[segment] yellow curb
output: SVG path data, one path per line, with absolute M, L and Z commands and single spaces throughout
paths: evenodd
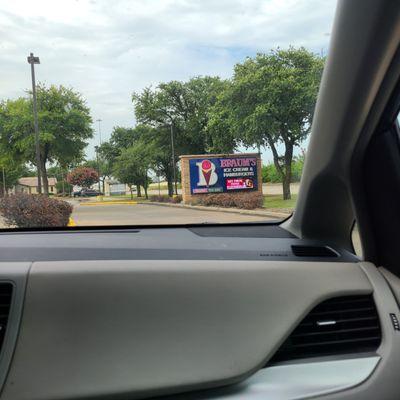
M 69 227 L 73 227 L 77 226 L 73 218 L 71 217 L 70 216 L 69 221 L 67 226 Z
M 98 202 L 88 202 L 82 203 L 79 205 L 84 206 L 94 206 L 113 205 L 121 205 L 119 204 L 126 205 L 132 205 L 139 204 L 135 201 L 106 201 L 100 202 L 100 201 Z

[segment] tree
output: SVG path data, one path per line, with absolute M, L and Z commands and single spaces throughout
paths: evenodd
M 64 167 L 82 160 L 87 142 L 94 134 L 91 126 L 92 120 L 86 103 L 80 94 L 71 89 L 61 86 L 53 86 L 47 87 L 42 84 L 38 84 L 37 91 L 39 127 L 41 170 L 44 194 L 48 194 L 48 184 L 46 164 L 50 162 L 57 162 Z M 32 105 L 31 98 L 20 98 L 16 100 L 8 100 L 0 103 L 0 145 L 8 148 L 13 158 L 36 165 Z
M 219 112 L 210 120 L 215 122 L 216 118 L 225 119 L 224 123 L 234 131 L 238 140 L 248 147 L 254 146 L 259 147 L 266 146 L 271 149 L 275 167 L 282 179 L 283 193 L 283 199 L 290 199 L 290 184 L 292 177 L 293 146 L 299 146 L 309 133 L 324 63 L 324 59 L 302 48 L 296 49 L 291 47 L 286 50 L 276 49 L 267 54 L 259 54 L 253 58 L 248 58 L 242 63 L 237 64 L 234 69 L 234 74 L 230 88 L 219 99 L 219 103 L 216 107 Z M 279 147 L 281 143 L 285 151 L 280 155 Z
M 113 169 L 113 173 L 119 181 L 128 185 L 131 192 L 131 198 L 133 198 L 132 186 L 135 185 L 144 188 L 146 200 L 148 197 L 148 192 L 147 192 L 150 181 L 148 174 L 151 165 L 150 148 L 144 143 L 138 143 L 135 145 L 123 150 L 119 156 L 118 156 Z
M 119 176 L 124 176 L 127 180 L 127 173 L 123 172 L 120 166 L 115 169 L 115 164 L 120 161 L 119 157 L 126 150 L 133 147 L 141 146 L 141 151 L 145 152 L 148 147 L 152 144 L 154 139 L 157 135 L 155 130 L 148 126 L 142 125 L 138 125 L 134 128 L 114 127 L 110 140 L 108 142 L 104 142 L 99 148 L 98 154 L 100 159 L 107 160 L 107 169 L 110 174 L 115 176 L 119 179 L 115 171 L 119 170 Z M 125 184 L 136 185 L 138 198 L 141 196 L 141 179 L 135 179 L 133 182 L 130 177 L 129 182 L 120 181 Z M 158 149 L 152 147 L 153 151 L 151 157 L 154 161 L 155 164 L 160 151 L 165 149 Z M 137 158 L 144 158 L 144 153 Z M 129 176 L 131 176 L 132 172 L 129 172 Z M 146 154 L 150 154 L 147 151 Z
M 216 102 L 218 97 L 225 89 L 229 83 L 217 77 L 206 76 L 193 78 L 186 82 L 173 81 L 166 83 L 162 83 L 154 89 L 146 88 L 140 93 L 134 93 L 132 97 L 138 122 L 153 128 L 153 133 L 161 137 L 155 139 L 162 147 L 163 158 L 167 155 L 170 166 L 166 167 L 164 159 L 162 162 L 163 168 L 168 184 L 169 194 L 172 195 L 172 172 L 175 167 L 172 163 L 171 130 L 172 125 L 175 142 L 175 164 L 181 154 L 199 154 L 211 152 L 232 152 L 236 144 L 234 137 L 220 130 L 210 129 L 209 121 L 211 109 Z
M 55 186 L 57 191 L 57 193 L 61 193 L 65 195 L 65 194 L 69 195 L 71 194 L 73 190 L 73 186 L 69 183 L 66 181 L 62 180 L 57 182 Z
M 18 182 L 19 178 L 27 175 L 28 168 L 23 164 L 17 161 L 12 159 L 9 155 L 2 155 L 0 158 L 0 196 L 3 197 L 7 194 L 8 190 L 15 186 Z M 4 177 L 4 183 L 2 182 Z
M 106 178 L 109 178 L 112 174 L 112 169 L 111 164 L 109 160 L 103 156 L 99 154 L 96 160 L 88 160 L 84 162 L 83 166 L 88 167 L 94 169 L 98 172 L 100 181 L 102 186 L 102 190 L 104 194 L 105 190 L 105 182 Z
M 96 170 L 92 168 L 84 167 L 77 167 L 70 172 L 67 176 L 67 182 L 72 185 L 76 185 L 82 187 L 87 188 L 99 181 L 99 176 Z

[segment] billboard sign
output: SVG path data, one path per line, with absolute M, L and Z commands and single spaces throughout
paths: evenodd
M 208 158 L 190 159 L 190 186 L 192 194 L 213 193 L 220 193 L 255 190 L 257 189 L 257 157 L 245 157 L 217 158 Z

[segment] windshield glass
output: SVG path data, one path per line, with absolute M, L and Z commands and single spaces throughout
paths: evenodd
M 315 105 L 328 47 L 336 1 L 265 0 L 193 1 L 172 0 L 146 1 L 133 0 L 17 1 L 0 3 L 0 61 L 1 65 L 0 128 L 0 228 L 215 223 L 260 222 L 288 217 L 295 207 Z

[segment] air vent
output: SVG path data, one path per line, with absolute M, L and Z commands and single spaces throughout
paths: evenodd
M 292 251 L 295 256 L 302 257 L 319 257 L 323 258 L 328 257 L 338 257 L 338 253 L 337 253 L 332 249 L 326 246 L 316 246 L 296 245 L 292 245 Z
M 9 315 L 12 297 L 13 285 L 10 283 L 0 283 L 0 350 L 2 347 L 8 322 Z
M 301 358 L 306 358 L 342 354 L 375 351 L 381 342 L 381 333 L 378 315 L 372 295 L 361 295 L 334 298 L 323 302 L 314 308 L 305 318 L 284 343 L 270 361 L 270 363 Z

